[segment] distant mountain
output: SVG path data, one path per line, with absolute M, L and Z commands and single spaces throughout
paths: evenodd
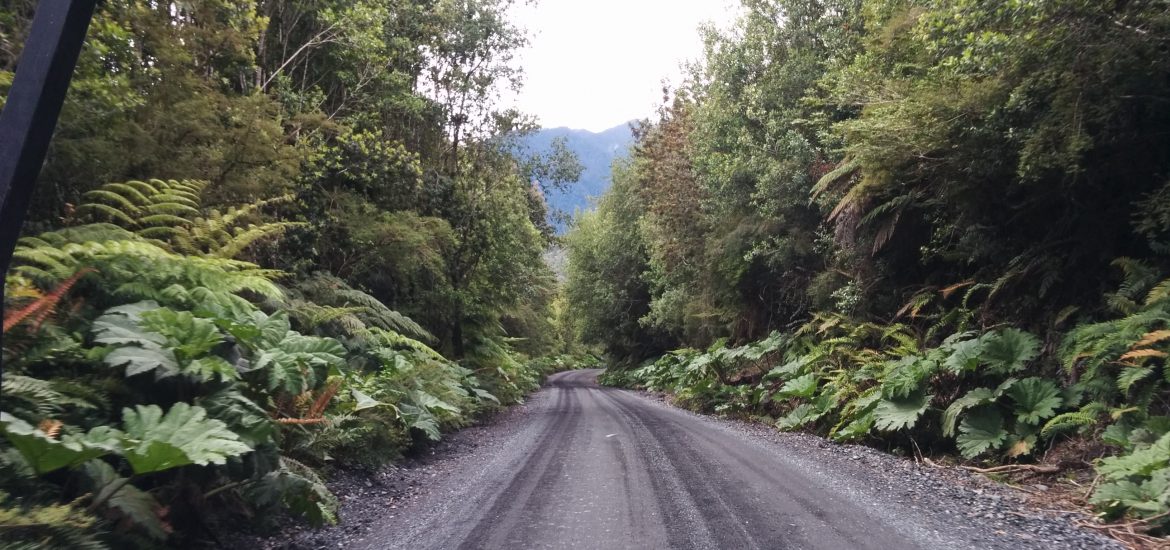
M 569 149 L 575 153 L 584 168 L 580 180 L 563 192 L 551 191 L 546 199 L 551 210 L 561 210 L 569 214 L 588 208 L 590 198 L 600 196 L 609 188 L 611 181 L 611 164 L 617 158 L 625 156 L 633 142 L 630 124 L 626 123 L 601 132 L 564 128 L 543 129 L 521 139 L 521 147 L 534 154 L 547 152 L 555 139 L 563 137 Z M 566 229 L 560 224 L 556 224 L 559 231 Z

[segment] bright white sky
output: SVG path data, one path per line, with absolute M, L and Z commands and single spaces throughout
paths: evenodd
M 521 53 L 518 61 L 525 70 L 525 83 L 515 102 L 521 111 L 535 115 L 544 127 L 566 127 L 596 131 L 604 130 L 634 119 L 649 117 L 660 102 L 662 79 L 677 83 L 681 80 L 681 62 L 701 57 L 702 45 L 697 29 L 701 23 L 709 21 L 726 28 L 733 20 L 738 2 L 726 0 L 540 0 L 536 6 L 520 5 L 512 9 L 516 22 L 529 30 L 532 44 Z

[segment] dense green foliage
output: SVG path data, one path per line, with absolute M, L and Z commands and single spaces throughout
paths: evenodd
M 38 547 L 147 547 L 188 544 L 215 535 L 214 524 L 243 514 L 266 521 L 282 508 L 318 524 L 337 521 L 337 502 L 321 479 L 331 466 L 376 467 L 475 419 L 479 413 L 520 401 L 549 371 L 571 365 L 560 324 L 567 316 L 543 254 L 551 241 L 545 206 L 533 175 L 571 182 L 580 167 L 570 155 L 514 159 L 512 141 L 531 126 L 521 114 L 497 109 L 494 97 L 519 79 L 510 57 L 526 35 L 506 20 L 509 0 L 204 0 L 173 2 L 113 0 L 100 3 L 42 176 L 26 233 L 6 278 L 0 462 L 0 543 Z M 35 2 L 0 2 L 0 93 L 10 83 Z
M 908 449 L 954 450 L 970 459 L 1029 460 L 1074 439 L 1089 443 L 1080 458 L 1097 459 L 1103 480 L 1091 500 L 1109 514 L 1157 518 L 1152 527 L 1166 529 L 1170 498 L 1165 447 L 1170 400 L 1170 372 L 1167 368 L 1167 222 L 1170 105 L 1165 101 L 1170 83 L 1170 9 L 1158 2 L 903 0 L 745 0 L 742 16 L 732 30 L 705 30 L 707 53 L 690 78 L 638 132 L 632 161 L 615 169 L 614 187 L 570 234 L 568 295 L 579 337 L 601 345 L 623 369 L 607 375 L 611 381 L 671 391 L 696 408 L 764 418 L 784 429 L 813 429 L 842 440 L 884 441 Z

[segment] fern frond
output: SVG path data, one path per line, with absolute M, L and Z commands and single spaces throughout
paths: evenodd
M 86 203 L 78 207 L 78 212 L 85 213 L 90 212 L 103 215 L 109 220 L 120 223 L 126 226 L 131 227 L 138 225 L 138 220 L 116 208 L 105 204 L 97 203 Z
M 278 237 L 286 232 L 289 228 L 306 226 L 308 224 L 301 222 L 279 222 L 260 225 L 249 225 L 247 229 L 240 232 L 211 252 L 218 257 L 231 258 L 237 256 L 254 243 L 266 239 Z
M 1146 296 L 1144 302 L 1146 306 L 1148 306 L 1160 301 L 1170 298 L 1170 279 L 1166 279 L 1153 286 Z
M 152 214 L 141 218 L 138 220 L 140 224 L 147 225 L 161 225 L 184 226 L 192 223 L 188 219 L 173 215 L 167 214 Z
M 126 186 L 122 186 L 124 193 L 115 192 L 115 189 L 105 188 L 93 190 L 85 193 L 83 197 L 89 201 L 102 201 L 112 207 L 118 207 L 132 213 L 137 213 L 141 206 L 149 204 L 149 200 L 131 187 Z M 83 210 L 99 203 L 91 202 L 81 204 L 78 210 Z
M 846 158 L 832 170 L 820 178 L 810 190 L 810 198 L 815 200 L 817 196 L 829 189 L 838 182 L 850 176 L 858 170 L 861 166 L 860 161 L 850 158 Z
M 182 216 L 196 216 L 199 212 L 196 208 L 176 202 L 165 202 L 152 204 L 143 208 L 143 212 L 154 215 L 169 215 L 182 219 L 187 223 L 187 218 L 182 218 Z
M 18 311 L 13 313 L 11 317 L 5 316 L 3 323 L 3 330 L 8 331 L 25 318 L 29 316 L 33 316 L 33 330 L 36 331 L 48 316 L 52 314 L 56 307 L 72 287 L 83 277 L 94 270 L 87 267 L 80 270 L 75 274 L 61 283 L 56 289 Z

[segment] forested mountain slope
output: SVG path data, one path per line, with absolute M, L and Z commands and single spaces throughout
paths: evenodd
M 840 440 L 862 440 L 915 452 L 953 452 L 980 462 L 1094 463 L 1100 476 L 1087 500 L 1110 518 L 1127 517 L 1154 535 L 1170 530 L 1170 348 L 1170 216 L 1170 133 L 1170 54 L 1170 8 L 1160 2 L 979 2 L 960 0 L 772 0 L 749 2 L 733 30 L 704 30 L 707 53 L 690 78 L 636 134 L 633 158 L 615 168 L 612 188 L 569 234 L 568 297 L 579 337 L 602 346 L 622 369 L 606 374 L 611 382 L 671 391 L 688 406 L 760 419 L 783 429 L 810 429 Z
M 616 159 L 625 157 L 633 140 L 630 122 L 601 132 L 563 128 L 541 129 L 522 138 L 519 143 L 521 154 L 549 154 L 555 142 L 560 141 L 577 157 L 583 169 L 577 182 L 565 188 L 548 190 L 546 200 L 554 216 L 553 221 L 559 232 L 566 228 L 566 217 L 590 207 L 590 198 L 600 197 L 610 186 L 611 165 Z

